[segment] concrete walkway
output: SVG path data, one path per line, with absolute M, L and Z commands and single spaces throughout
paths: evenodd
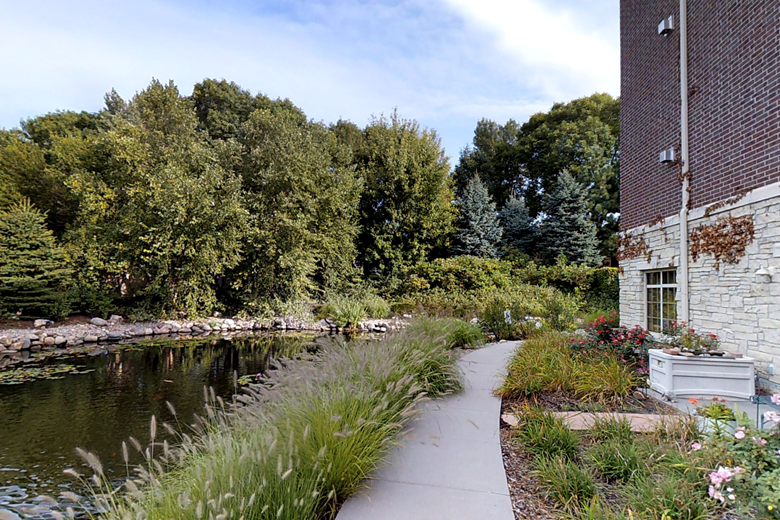
M 506 368 L 506 362 L 520 342 L 506 342 L 489 345 L 466 355 L 459 361 L 465 375 L 465 390 L 459 394 L 426 403 L 420 417 L 404 434 L 402 445 L 391 453 L 386 464 L 375 473 L 368 489 L 349 499 L 337 516 L 337 520 L 513 520 L 514 516 L 508 490 L 500 443 L 499 422 L 501 401 L 492 394 Z

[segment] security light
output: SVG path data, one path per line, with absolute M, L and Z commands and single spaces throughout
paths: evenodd
M 661 21 L 658 25 L 658 34 L 666 36 L 673 31 L 674 27 L 674 22 L 673 15 L 670 15 L 669 17 Z
M 659 161 L 662 163 L 667 163 L 674 162 L 676 154 L 674 148 L 670 148 L 664 150 L 660 152 L 659 157 Z

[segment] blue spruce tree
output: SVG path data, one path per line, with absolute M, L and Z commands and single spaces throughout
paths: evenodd
M 502 245 L 505 251 L 511 251 L 530 255 L 533 253 L 534 239 L 534 227 L 527 207 L 523 198 L 518 198 L 511 196 L 504 207 L 501 211 L 499 217 L 503 233 Z
M 539 249 L 544 259 L 551 263 L 555 262 L 558 256 L 563 254 L 570 262 L 595 266 L 600 263 L 596 226 L 590 218 L 588 207 L 588 195 L 585 189 L 565 170 L 559 174 L 555 188 L 544 196 L 543 207 L 546 217 L 539 228 Z
M 457 202 L 459 213 L 457 224 L 457 230 L 453 250 L 454 254 L 493 258 L 497 257 L 499 253 L 498 247 L 502 235 L 502 231 L 497 218 L 496 206 L 483 182 L 476 174 L 469 182 Z

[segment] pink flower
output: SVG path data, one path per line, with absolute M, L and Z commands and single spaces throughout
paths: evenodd
M 730 468 L 719 466 L 717 471 L 710 473 L 709 477 L 712 483 L 715 487 L 719 487 L 725 482 L 729 482 L 736 472 L 736 468 L 733 470 Z
M 775 404 L 780 404 L 780 394 L 775 394 L 771 396 L 771 402 Z
M 764 416 L 765 420 L 777 423 L 780 423 L 780 414 L 774 411 L 769 411 L 764 414 Z
M 767 440 L 764 439 L 759 437 L 752 437 L 753 442 L 762 446 L 767 444 Z
M 742 430 L 738 431 L 734 435 L 736 439 L 740 440 L 744 439 L 746 435 L 745 435 L 744 431 L 740 431 Z
M 697 451 L 701 449 L 702 447 L 702 445 L 698 442 L 694 442 L 691 446 L 691 447 L 693 451 Z
M 723 494 L 719 491 L 716 491 L 714 487 L 713 486 L 709 486 L 709 496 L 714 499 L 716 499 L 722 502 L 723 504 L 724 500 Z

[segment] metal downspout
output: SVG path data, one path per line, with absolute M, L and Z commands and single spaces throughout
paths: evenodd
M 681 148 L 682 206 L 680 212 L 680 260 L 679 265 L 680 269 L 679 291 L 679 320 L 688 324 L 690 320 L 689 309 L 689 261 L 688 238 L 688 214 L 690 181 L 689 176 L 688 86 L 687 15 L 687 0 L 680 0 L 680 92 L 681 98 L 680 121 Z

